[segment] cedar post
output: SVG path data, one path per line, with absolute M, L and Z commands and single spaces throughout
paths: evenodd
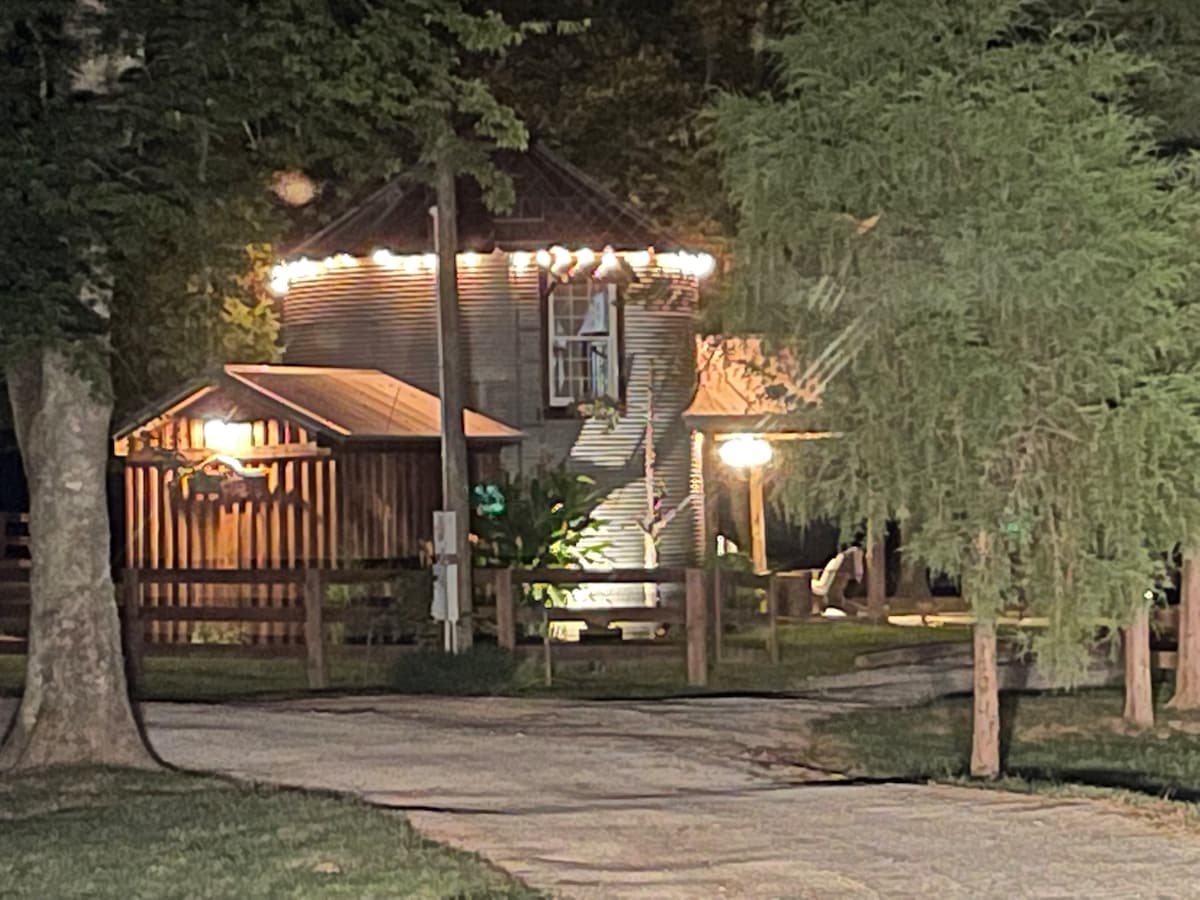
M 1149 607 L 1143 604 L 1138 606 L 1130 623 L 1124 630 L 1125 700 L 1123 717 L 1126 721 L 1139 728 L 1148 728 L 1154 726 L 1153 691 L 1151 673 Z
M 974 651 L 973 670 L 974 685 L 973 698 L 973 734 L 970 773 L 973 778 L 997 778 L 1000 773 L 1000 718 L 997 661 L 997 643 L 995 621 L 977 618 L 973 631 L 973 647 Z
M 516 644 L 515 617 L 512 571 L 510 567 L 498 570 L 495 576 L 497 642 L 500 647 L 514 653 Z
M 718 565 L 712 569 L 712 609 L 714 662 L 721 663 L 723 659 L 723 627 L 722 614 L 725 601 L 726 581 L 722 569 Z
M 768 568 L 766 534 L 765 499 L 763 466 L 756 465 L 749 468 L 749 492 L 750 526 L 753 564 L 756 572 L 761 573 L 766 572 Z
M 138 694 L 144 683 L 144 628 L 140 615 L 140 579 L 138 569 L 130 568 L 124 571 L 123 586 L 126 675 L 131 693 Z
M 547 608 L 543 605 L 543 636 L 544 674 L 544 685 L 551 688 L 553 681 L 553 669 L 549 617 Z
M 886 591 L 886 524 L 872 521 L 868 523 L 866 555 L 867 603 L 868 616 L 872 622 L 885 621 Z
M 772 574 L 768 582 L 767 593 L 767 615 L 768 619 L 767 628 L 766 648 L 770 662 L 777 665 L 780 661 L 780 649 L 778 639 L 778 618 L 779 596 L 782 585 L 781 580 Z
M 309 688 L 316 690 L 329 688 L 329 679 L 325 648 L 322 610 L 324 590 L 324 585 L 321 570 L 316 568 L 307 568 L 304 574 L 304 597 L 305 619 L 304 624 L 307 680 Z
M 707 649 L 708 630 L 707 623 L 707 601 L 705 587 L 705 575 L 702 569 L 689 568 L 686 573 L 686 621 L 687 643 L 687 673 L 689 686 L 701 687 L 706 685 L 708 680 Z

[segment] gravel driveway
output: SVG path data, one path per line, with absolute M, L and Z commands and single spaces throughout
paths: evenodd
M 531 883 L 567 897 L 1093 897 L 1200 897 L 1200 840 L 1189 834 L 1169 834 L 1104 804 L 1087 801 L 1054 801 L 996 792 L 932 786 L 813 784 L 816 773 L 791 768 L 781 761 L 803 740 L 806 724 L 830 707 L 804 701 L 712 700 L 660 703 L 571 703 L 510 699 L 362 698 L 238 706 L 150 705 L 146 712 L 155 746 L 172 763 L 270 782 L 349 791 L 406 810 L 417 827 L 432 837 L 479 853 Z

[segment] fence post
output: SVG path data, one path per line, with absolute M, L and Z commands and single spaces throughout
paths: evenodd
M 515 652 L 516 638 L 512 570 L 508 567 L 495 572 L 495 581 L 497 642 L 500 647 L 511 652 Z
M 140 615 L 140 578 L 137 568 L 124 569 L 122 582 L 123 598 L 126 665 L 126 675 L 130 691 L 136 693 L 141 691 L 144 679 L 144 627 Z
M 719 566 L 715 566 L 712 571 L 712 592 L 713 596 L 712 609 L 712 616 L 714 640 L 713 644 L 714 662 L 720 664 L 723 659 L 723 620 L 722 616 L 726 593 L 726 581 L 723 571 Z
M 305 618 L 304 623 L 307 681 L 310 689 L 325 689 L 330 685 L 325 650 L 322 608 L 324 596 L 324 585 L 321 570 L 317 568 L 307 568 L 304 574 L 304 598 Z
M 705 574 L 703 570 L 691 568 L 686 571 L 686 620 L 687 642 L 687 673 L 689 686 L 705 686 L 708 680 L 707 653 L 708 630 L 707 623 L 707 600 L 705 588 Z
M 549 616 L 547 607 L 543 606 L 543 625 L 542 629 L 544 662 L 544 686 L 551 687 L 553 683 L 553 669 L 551 645 Z
M 777 665 L 780 661 L 780 649 L 778 639 L 778 617 L 779 597 L 782 581 L 773 574 L 768 581 L 767 594 L 767 615 L 768 619 L 767 628 L 766 648 L 770 662 Z

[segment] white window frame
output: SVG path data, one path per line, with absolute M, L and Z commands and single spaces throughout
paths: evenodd
M 560 395 L 555 392 L 556 344 L 560 341 L 579 343 L 599 343 L 603 341 L 607 344 L 608 382 L 606 395 L 616 400 L 620 391 L 619 324 L 618 294 L 617 285 L 605 283 L 590 279 L 555 284 L 547 295 L 547 365 L 546 370 L 549 404 L 553 408 L 566 408 L 580 402 L 597 399 L 597 397 L 577 397 Z M 603 336 L 586 335 L 570 336 L 555 335 L 555 325 L 556 294 L 562 287 L 576 287 L 586 283 L 589 298 L 602 286 L 608 294 L 608 334 Z

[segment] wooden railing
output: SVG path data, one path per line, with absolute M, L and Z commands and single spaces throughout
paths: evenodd
M 551 679 L 552 666 L 548 626 L 550 622 L 585 622 L 588 627 L 606 630 L 615 622 L 647 622 L 684 625 L 686 637 L 685 653 L 688 684 L 694 686 L 706 686 L 708 675 L 708 634 L 707 575 L 702 569 L 663 568 L 659 569 L 626 569 L 599 571 L 548 569 L 522 570 L 512 569 L 496 570 L 491 576 L 496 598 L 495 616 L 498 645 L 511 651 L 516 649 L 516 627 L 518 623 L 541 622 L 543 626 L 543 641 L 546 681 Z M 683 607 L 633 605 L 584 608 L 532 607 L 516 604 L 514 587 L 522 585 L 601 584 L 678 584 L 685 585 L 685 603 Z
M 325 603 L 329 585 L 383 585 L 413 573 L 405 569 L 338 569 L 308 568 L 244 570 L 218 569 L 129 569 L 121 577 L 119 595 L 129 674 L 135 685 L 142 682 L 145 656 L 226 653 L 256 656 L 294 656 L 304 658 L 309 685 L 317 690 L 329 686 L 326 624 L 352 622 L 362 611 Z M 687 682 L 695 687 L 707 684 L 710 656 L 717 663 L 725 658 L 724 631 L 727 624 L 764 626 L 766 656 L 773 662 L 779 662 L 778 624 L 788 601 L 785 581 L 775 577 L 717 570 L 666 568 L 589 571 L 555 569 L 521 570 L 512 569 L 476 570 L 477 584 L 489 587 L 496 606 L 475 608 L 473 616 L 478 625 L 493 619 L 499 646 L 518 652 L 517 627 L 523 624 L 542 624 L 542 646 L 548 678 L 552 668 L 549 624 L 555 622 L 581 622 L 601 632 L 620 622 L 646 622 L 683 627 Z M 533 606 L 518 602 L 520 586 L 549 584 L 563 585 L 628 584 L 683 584 L 685 597 L 682 606 L 621 605 L 598 608 L 565 608 Z M 302 640 L 289 643 L 232 644 L 148 642 L 147 628 L 159 622 L 285 623 L 302 626 Z M 301 596 L 299 605 L 169 605 L 147 602 L 148 595 L 165 586 L 213 586 L 292 586 Z M 28 596 L 14 601 L 0 593 L 0 630 L 21 631 L 28 624 Z M 669 651 L 669 643 L 651 641 L 626 642 L 604 649 L 623 656 L 653 650 Z M 733 609 L 727 601 L 738 589 L 756 592 L 750 609 Z M 0 640 L 0 653 L 25 653 L 24 639 Z M 23 566 L 11 570 L 27 592 L 29 569 Z M 765 595 L 765 613 L 759 610 L 759 598 Z

